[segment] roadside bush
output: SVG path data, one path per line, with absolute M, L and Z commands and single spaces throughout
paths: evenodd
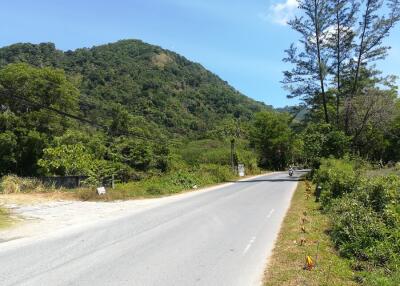
M 230 153 L 229 144 L 222 141 L 210 139 L 205 139 L 203 140 L 192 141 L 179 147 L 176 151 L 181 157 L 184 162 L 191 166 L 209 162 L 213 160 L 212 156 L 218 155 L 219 159 L 225 152 L 225 157 L 229 160 Z M 213 155 L 208 155 L 209 152 Z
M 2 178 L 0 184 L 0 192 L 6 194 L 16 193 L 39 192 L 43 192 L 46 190 L 43 185 L 40 181 L 36 179 L 19 177 L 15 175 L 7 175 Z
M 153 196 L 159 196 L 165 194 L 165 190 L 162 188 L 158 186 L 150 186 L 146 189 L 146 193 L 147 193 Z
M 238 161 L 239 163 L 243 163 L 245 166 L 245 173 L 250 175 L 251 174 L 258 174 L 260 173 L 260 169 L 257 162 L 258 160 L 255 154 L 251 151 L 247 151 L 243 150 L 238 155 Z
M 105 199 L 108 201 L 118 200 L 122 200 L 126 199 L 126 193 L 124 191 L 115 189 L 107 189 L 107 194 L 105 195 Z
M 371 259 L 371 249 L 387 237 L 387 229 L 384 223 L 371 208 L 366 207 L 363 203 L 347 195 L 346 197 L 338 200 L 332 209 L 332 222 L 333 224 L 331 234 L 332 238 L 342 255 L 349 258 L 353 256 L 358 259 L 364 261 Z
M 90 200 L 94 200 L 99 196 L 94 188 L 79 188 L 76 193 L 78 198 L 81 200 L 86 201 Z
M 170 163 L 177 167 L 168 169 L 171 170 L 177 170 L 188 169 L 192 166 L 201 167 L 203 165 L 216 165 L 229 167 L 231 164 L 231 159 L 230 140 L 220 140 L 206 139 L 204 140 L 193 141 L 186 144 L 183 144 L 175 150 L 176 154 L 174 156 L 170 156 Z M 251 174 L 259 173 L 257 154 L 252 150 L 251 150 L 247 141 L 240 139 L 236 139 L 236 147 L 235 162 L 238 163 L 244 164 L 246 169 L 246 173 Z M 184 162 L 182 164 L 178 161 Z
M 199 162 L 206 164 L 210 164 L 229 165 L 230 163 L 230 149 L 228 149 L 228 147 L 223 148 L 219 148 L 211 149 L 204 152 L 199 156 L 198 161 Z M 229 146 L 228 143 L 227 146 Z
M 329 207 L 332 199 L 340 197 L 345 194 L 353 191 L 356 187 L 360 179 L 360 172 L 355 167 L 355 163 L 346 160 L 330 159 L 322 159 L 320 167 L 315 173 L 314 178 L 314 182 L 321 187 L 320 199 L 324 208 Z
M 235 176 L 229 166 L 224 166 L 212 164 L 205 164 L 200 166 L 199 173 L 199 177 L 203 182 L 203 184 L 210 184 L 214 183 L 225 182 L 233 179 Z
M 123 163 L 119 162 L 114 162 L 108 165 L 110 165 L 109 169 L 111 169 L 111 171 L 104 175 L 107 176 L 111 176 L 113 173 L 114 175 L 115 180 L 118 180 L 122 182 L 135 181 L 140 180 L 142 177 L 141 172 L 135 170 L 129 166 Z
M 182 187 L 186 189 L 190 189 L 191 188 L 195 185 L 199 184 L 194 174 L 189 172 L 185 170 L 178 170 L 180 171 L 173 172 L 169 177 L 172 184 Z
M 167 171 L 170 172 L 181 170 L 184 170 L 189 168 L 188 164 L 183 160 L 181 155 L 177 154 L 170 154 L 168 158 L 168 165 L 167 163 L 168 168 Z
M 364 169 L 362 164 L 352 161 L 327 159 L 322 161 L 320 169 L 315 173 L 314 181 L 322 186 L 321 202 L 331 218 L 332 228 L 330 234 L 341 255 L 355 260 L 355 269 L 359 271 L 359 280 L 367 285 L 395 285 L 399 278 L 400 266 L 400 177 L 395 175 L 389 175 L 370 177 Z
M 139 181 L 131 182 L 124 184 L 117 184 L 116 189 L 119 191 L 123 192 L 125 197 L 136 197 L 157 196 L 176 193 L 196 187 L 198 188 L 217 183 L 224 182 L 234 179 L 236 176 L 231 170 L 229 166 L 223 166 L 215 164 L 200 164 L 200 165 L 189 168 L 177 170 L 172 170 L 167 174 L 153 174 L 152 176 Z
M 383 176 L 377 177 L 370 179 L 365 177 L 360 183 L 360 192 L 355 193 L 356 199 L 360 201 L 369 206 L 376 212 L 380 214 L 384 213 L 390 205 L 396 205 L 400 204 L 400 178 L 397 176 L 391 175 L 389 176 Z

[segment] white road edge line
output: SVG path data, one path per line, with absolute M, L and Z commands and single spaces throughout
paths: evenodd
M 243 255 L 245 255 L 248 251 L 256 239 L 256 237 L 254 236 L 247 245 L 243 252 Z
M 275 209 L 271 209 L 268 215 L 267 214 L 267 219 L 269 219 L 272 215 L 274 213 Z

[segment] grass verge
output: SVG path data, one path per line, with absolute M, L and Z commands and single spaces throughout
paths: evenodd
M 9 212 L 5 209 L 0 207 L 0 229 L 10 226 L 12 224 L 12 220 L 9 215 Z
M 70 190 L 45 187 L 41 183 L 34 179 L 22 178 L 15 176 L 5 176 L 0 181 L 0 199 L 4 200 L 13 204 L 15 200 L 24 201 L 23 197 L 28 197 L 27 201 L 32 200 L 39 201 L 53 196 L 59 199 L 77 199 L 85 201 L 108 201 L 129 199 L 152 198 L 166 196 L 206 187 L 213 185 L 238 179 L 238 176 L 232 172 L 229 166 L 222 166 L 214 164 L 203 164 L 196 168 L 177 170 L 164 174 L 156 175 L 137 181 L 116 184 L 115 189 L 107 188 L 107 194 L 98 196 L 95 187 L 84 187 Z M 262 172 L 258 170 L 247 175 L 257 175 Z
M 293 196 L 290 208 L 285 218 L 272 255 L 270 258 L 268 267 L 265 273 L 264 286 L 271 285 L 306 285 L 310 286 L 331 285 L 357 285 L 354 281 L 354 274 L 351 270 L 349 261 L 338 256 L 338 255 L 329 236 L 329 218 L 320 212 L 320 208 L 319 204 L 315 202 L 312 195 L 306 192 L 306 182 L 300 182 Z M 317 265 L 311 270 L 304 270 L 306 256 L 310 256 Z

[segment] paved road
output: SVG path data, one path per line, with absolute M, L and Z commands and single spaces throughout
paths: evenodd
M 114 220 L 96 224 L 90 227 L 64 235 L 14 246 L 7 243 L 0 244 L 0 285 L 88 285 L 92 286 L 111 285 L 145 285 L 179 286 L 202 285 L 211 286 L 260 285 L 267 256 L 270 252 L 301 172 L 296 172 L 292 179 L 285 173 L 278 173 L 235 183 L 216 190 L 203 192 L 139 213 Z

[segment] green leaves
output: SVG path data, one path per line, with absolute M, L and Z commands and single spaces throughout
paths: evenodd
M 87 173 L 97 167 L 83 161 L 107 162 L 107 169 L 113 169 L 118 179 L 125 180 L 142 177 L 144 172 L 149 173 L 165 172 L 176 167 L 185 167 L 186 163 L 178 154 L 170 155 L 169 140 L 180 142 L 188 138 L 193 141 L 204 138 L 230 136 L 245 138 L 248 123 L 255 112 L 267 109 L 265 105 L 245 97 L 215 75 L 204 69 L 201 65 L 194 63 L 175 53 L 135 40 L 125 40 L 115 43 L 86 49 L 64 52 L 55 49 L 54 44 L 18 44 L 0 49 L 0 132 L 10 131 L 16 142 L 16 150 L 9 150 L 10 157 L 0 161 L 0 175 L 11 172 L 21 175 L 39 175 L 39 170 L 51 174 Z M 229 159 L 229 153 L 216 148 L 204 154 L 200 161 L 223 164 Z M 81 125 L 76 120 L 67 118 L 55 112 L 47 110 L 47 106 L 91 121 L 108 129 L 99 131 L 88 125 Z M 256 169 L 254 156 L 245 146 L 246 154 L 242 151 L 244 163 Z M 41 167 L 36 166 L 39 158 Z M 85 146 L 82 151 L 79 146 Z
M 55 147 L 43 149 L 43 154 L 44 152 L 43 158 L 38 160 L 38 166 L 42 168 L 46 174 L 69 175 L 89 175 L 92 170 L 94 171 L 96 164 L 94 156 L 88 152 L 86 148 L 80 143 L 72 145 L 62 145 Z
M 18 160 L 17 155 L 17 151 L 18 147 L 17 142 L 17 138 L 14 133 L 10 131 L 5 131 L 7 132 L 0 133 L 0 174 L 4 174 L 6 173 L 10 170 L 12 170 L 16 168 L 17 160 Z
M 13 97 L 13 95 L 23 97 L 33 102 L 52 107 L 66 111 L 76 110 L 78 106 L 78 102 L 79 92 L 67 79 L 64 71 L 48 67 L 44 68 L 36 68 L 23 63 L 11 64 L 0 70 L 0 92 L 4 101 L 10 109 L 16 112 L 26 112 L 26 108 L 19 99 Z M 39 110 L 40 107 L 30 106 L 32 110 Z
M 266 168 L 279 169 L 285 168 L 290 158 L 291 143 L 290 143 L 292 134 L 288 124 L 289 118 L 286 114 L 274 112 L 264 112 L 256 114 L 254 123 L 250 134 L 252 143 L 258 151 L 260 165 Z
M 397 175 L 372 177 L 366 174 L 365 169 L 356 161 L 328 159 L 322 161 L 321 167 L 316 173 L 314 179 L 322 188 L 321 200 L 322 206 L 331 218 L 332 229 L 330 233 L 339 251 L 343 256 L 354 259 L 357 270 L 374 271 L 375 274 L 363 273 L 367 280 L 384 277 L 389 273 L 398 273 L 398 263 L 400 259 L 400 191 L 400 179 Z M 379 268 L 380 266 L 386 275 L 382 274 Z M 397 285 L 393 277 L 393 284 L 386 285 Z
M 341 158 L 345 155 L 350 151 L 350 142 L 351 138 L 345 135 L 343 131 L 338 130 L 334 129 L 331 125 L 327 124 L 312 124 L 308 124 L 308 125 L 300 136 L 303 140 L 304 144 L 304 155 L 305 159 L 309 162 L 311 166 L 317 166 L 321 158 L 332 156 L 336 158 Z

